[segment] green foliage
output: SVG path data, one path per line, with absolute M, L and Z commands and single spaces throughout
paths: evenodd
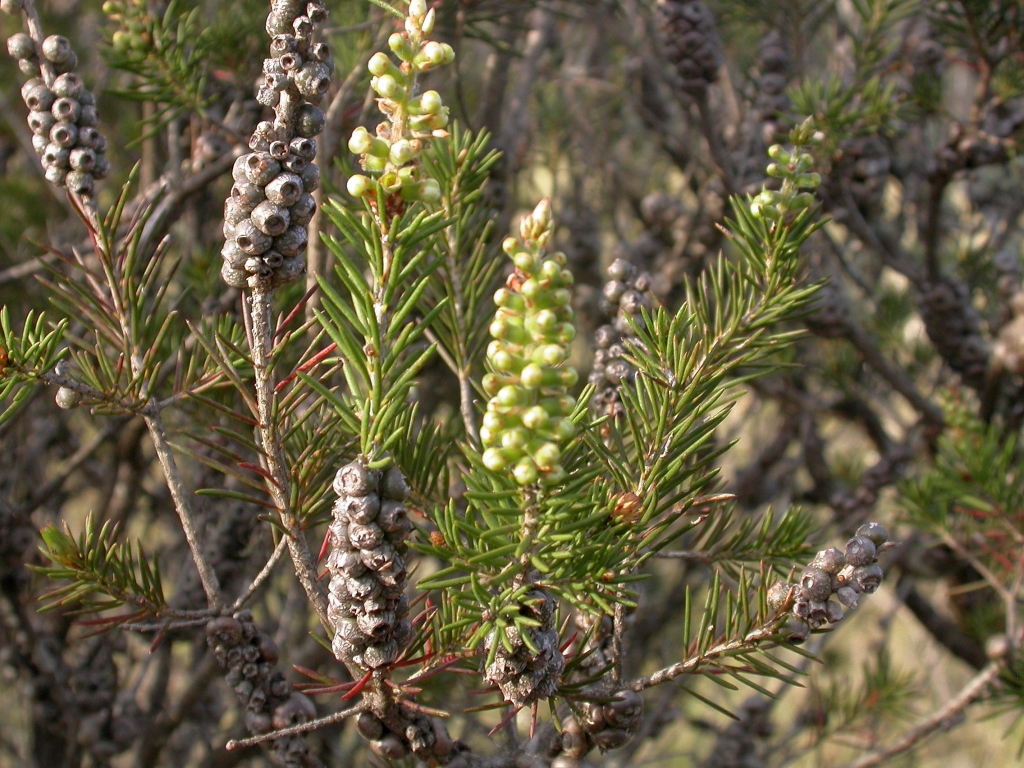
M 62 345 L 67 329 L 67 321 L 61 321 L 54 325 L 48 322 L 44 313 L 29 312 L 24 322 L 22 333 L 18 334 L 12 326 L 9 307 L 1 307 L 0 312 L 0 390 L 0 403 L 5 404 L 0 414 L 0 425 L 12 418 L 31 395 L 34 387 L 44 373 L 50 372 L 63 355 Z
M 137 610 L 131 614 L 115 617 L 119 621 L 139 618 L 145 614 L 156 615 L 166 607 L 158 562 L 155 557 L 148 561 L 140 541 L 133 546 L 130 542 L 117 543 L 119 525 L 106 521 L 98 530 L 91 514 L 86 519 L 84 528 L 76 539 L 66 525 L 63 532 L 51 524 L 41 531 L 45 546 L 41 551 L 55 566 L 35 568 L 37 572 L 52 579 L 69 579 L 71 583 L 47 593 L 39 599 L 45 603 L 43 611 L 76 604 L 80 606 L 75 612 L 79 614 L 93 614 L 127 605 Z
M 1015 0 L 944 0 L 933 4 L 928 4 L 929 19 L 949 42 L 970 53 L 978 59 L 993 63 L 997 57 L 1003 56 L 1006 52 L 996 53 L 1005 38 L 1020 41 L 1024 26 L 1020 3 Z

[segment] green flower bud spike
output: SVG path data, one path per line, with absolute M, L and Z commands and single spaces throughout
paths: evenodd
M 403 31 L 392 34 L 387 44 L 399 60 L 396 64 L 385 52 L 377 52 L 368 62 L 372 87 L 379 97 L 378 104 L 387 119 L 376 127 L 375 136 L 362 127 L 354 131 L 348 145 L 352 152 L 360 156 L 360 166 L 367 175 L 353 176 L 346 185 L 349 193 L 356 197 L 368 197 L 371 206 L 376 206 L 378 190 L 383 194 L 390 214 L 398 213 L 408 202 L 438 203 L 440 197 L 438 185 L 421 180 L 418 159 L 432 139 L 448 137 L 449 111 L 436 91 L 416 94 L 416 79 L 418 74 L 452 62 L 455 54 L 450 45 L 426 39 L 434 27 L 434 9 L 427 9 L 423 0 L 411 0 Z
M 575 433 L 570 417 L 576 403 L 567 390 L 577 382 L 576 370 L 565 364 L 574 332 L 568 290 L 574 278 L 564 267 L 566 259 L 563 253 L 546 254 L 545 245 L 552 233 L 550 202 L 545 198 L 520 224 L 520 238 L 507 238 L 502 246 L 516 266 L 505 287 L 498 290 L 494 298 L 498 308 L 490 330 L 493 337 L 486 354 L 491 372 L 484 378 L 483 387 L 490 397 L 480 434 L 484 447 L 483 462 L 492 471 L 508 471 L 521 486 L 538 483 L 549 485 L 557 483 L 566 475 L 560 463 L 561 445 Z
M 765 188 L 751 200 L 750 212 L 756 217 L 774 219 L 798 212 L 813 205 L 815 198 L 809 190 L 815 190 L 821 183 L 820 174 L 810 171 L 814 164 L 813 157 L 803 149 L 816 139 L 813 118 L 809 117 L 789 135 L 794 148 L 790 153 L 778 144 L 769 147 L 768 154 L 775 162 L 768 165 L 766 172 L 768 176 L 782 179 L 781 188 L 777 191 Z

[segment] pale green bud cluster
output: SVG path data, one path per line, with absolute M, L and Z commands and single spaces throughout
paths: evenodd
M 392 34 L 387 43 L 399 60 L 397 65 L 386 53 L 378 52 L 369 60 L 368 68 L 372 75 L 371 86 L 379 96 L 378 106 L 388 119 L 377 126 L 374 135 L 364 127 L 355 128 L 348 145 L 351 152 L 360 156 L 360 165 L 369 175 L 354 175 L 347 182 L 348 192 L 356 198 L 376 192 L 375 177 L 386 196 L 399 195 L 402 200 L 435 203 L 440 200 L 440 188 L 436 180 L 424 176 L 418 160 L 432 138 L 446 138 L 449 112 L 438 93 L 432 90 L 415 95 L 417 74 L 454 62 L 454 52 L 450 45 L 427 40 L 435 24 L 435 9 L 427 9 L 425 0 L 411 0 L 405 23 L 405 31 Z
M 539 481 L 550 485 L 564 478 L 560 445 L 572 437 L 575 429 L 569 417 L 575 407 L 575 399 L 567 392 L 579 379 L 575 369 L 565 364 L 575 332 L 569 290 L 574 278 L 566 268 L 566 255 L 559 252 L 547 255 L 544 247 L 552 232 L 550 204 L 546 198 L 520 223 L 520 238 L 507 238 L 502 245 L 516 267 L 505 286 L 497 291 L 494 298 L 498 309 L 489 330 L 494 338 L 486 350 L 490 371 L 483 379 L 483 388 L 490 398 L 479 435 L 484 447 L 483 462 L 493 471 L 510 470 L 517 483 L 526 486 Z
M 787 151 L 782 145 L 774 144 L 767 151 L 773 162 L 766 168 L 767 176 L 783 179 L 779 191 L 764 189 L 752 200 L 751 213 L 760 218 L 776 218 L 801 211 L 814 204 L 815 198 L 812 191 L 821 184 L 821 176 L 813 170 L 814 158 L 802 148 L 814 139 L 813 121 L 809 118 L 790 134 L 794 145 L 792 151 Z

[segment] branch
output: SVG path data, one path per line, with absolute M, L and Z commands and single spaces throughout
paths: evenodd
M 366 707 L 363 703 L 345 710 L 292 727 L 240 740 L 232 740 L 228 741 L 225 748 L 230 751 L 240 749 L 283 737 L 308 732 L 338 722 L 365 711 Z
M 249 601 L 270 575 L 273 569 L 285 550 L 288 541 L 287 537 L 283 537 L 275 548 L 270 558 L 250 585 L 242 595 L 241 594 L 230 609 L 232 614 L 240 609 Z
M 918 742 L 936 730 L 946 730 L 953 726 L 953 718 L 976 700 L 983 696 L 987 687 L 998 677 L 1001 667 L 993 661 L 970 681 L 959 694 L 934 713 L 887 747 L 867 754 L 847 765 L 843 768 L 871 768 L 894 756 L 913 748 Z

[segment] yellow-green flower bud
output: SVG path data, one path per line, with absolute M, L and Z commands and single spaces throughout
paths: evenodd
M 437 91 L 430 90 L 423 93 L 420 98 L 419 105 L 420 110 L 426 115 L 434 115 L 439 113 L 443 107 L 443 102 Z
M 348 179 L 346 186 L 348 193 L 354 197 L 362 197 L 370 193 L 373 187 L 373 182 L 367 177 L 360 175 L 354 175 Z

